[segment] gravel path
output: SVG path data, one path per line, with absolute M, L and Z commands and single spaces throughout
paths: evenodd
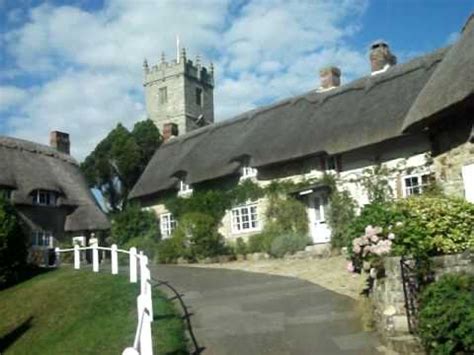
M 357 300 L 364 286 L 365 277 L 358 274 L 351 274 L 346 270 L 347 262 L 342 256 L 334 256 L 334 257 L 315 259 L 287 260 L 275 259 L 256 261 L 237 261 L 219 264 L 194 264 L 188 265 L 193 267 L 214 268 L 219 268 L 261 273 L 284 276 L 294 277 L 311 282 L 332 291 L 342 295 L 348 296 Z

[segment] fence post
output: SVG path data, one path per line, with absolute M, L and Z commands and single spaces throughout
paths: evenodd
M 59 253 L 60 248 L 58 247 L 56 247 L 55 250 L 55 263 L 56 267 L 59 267 L 60 265 L 60 251 Z
M 149 310 L 146 305 L 147 304 L 146 295 L 140 294 L 137 299 L 138 312 L 139 316 L 143 314 L 143 321 L 141 329 L 139 341 L 140 355 L 152 355 L 153 353 L 152 337 L 151 330 L 151 322 L 152 316 Z
M 153 310 L 152 295 L 151 278 L 151 274 L 147 264 L 145 268 L 145 277 L 146 281 L 145 288 L 145 292 L 147 308 L 149 309 L 150 313 L 150 322 L 153 322 Z
M 80 270 L 80 253 L 79 246 L 80 245 L 76 244 L 74 246 L 74 269 L 78 270 L 79 268 Z
M 116 244 L 112 244 L 111 249 L 111 266 L 112 274 L 116 275 L 117 273 L 118 275 L 118 259 L 117 246 Z
M 93 271 L 95 272 L 99 272 L 99 258 L 98 247 L 98 243 L 94 243 L 92 246 L 93 265 Z
M 140 294 L 144 294 L 146 291 L 146 284 L 145 269 L 148 263 L 148 261 L 147 256 L 143 254 L 143 251 L 140 251 Z
M 136 283 L 137 281 L 137 251 L 135 247 L 131 247 L 129 251 L 130 252 L 129 256 L 130 272 L 130 282 L 132 283 Z

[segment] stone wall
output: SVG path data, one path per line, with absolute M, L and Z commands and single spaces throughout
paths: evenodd
M 408 324 L 406 314 L 404 294 L 401 274 L 400 257 L 386 257 L 384 263 L 386 276 L 382 279 L 377 280 L 375 284 L 372 296 L 376 326 L 378 331 L 385 338 L 398 335 L 408 334 Z M 466 272 L 474 275 L 474 254 L 467 252 L 460 254 L 440 256 L 431 258 L 432 264 L 432 269 L 437 279 L 444 274 Z

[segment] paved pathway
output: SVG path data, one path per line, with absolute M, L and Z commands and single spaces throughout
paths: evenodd
M 375 347 L 378 343 L 374 335 L 363 331 L 355 313 L 353 300 L 308 282 L 293 278 L 229 270 L 196 268 L 177 266 L 165 266 L 159 265 L 152 268 L 153 277 L 168 281 L 185 294 L 184 300 L 194 314 L 192 321 L 200 346 L 206 347 L 203 354 L 216 355 L 234 354 L 238 355 L 287 354 L 364 354 L 378 354 Z

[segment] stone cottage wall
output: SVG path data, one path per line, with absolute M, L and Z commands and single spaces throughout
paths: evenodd
M 404 294 L 401 274 L 400 257 L 386 257 L 384 263 L 386 277 L 376 281 L 372 296 L 374 307 L 375 320 L 377 329 L 385 338 L 390 336 L 408 333 L 408 326 L 406 314 Z M 436 280 L 443 275 L 449 273 L 457 273 L 464 272 L 474 274 L 474 254 L 467 252 L 460 254 L 432 257 L 432 267 Z M 388 330 L 389 316 L 394 327 L 392 331 Z

